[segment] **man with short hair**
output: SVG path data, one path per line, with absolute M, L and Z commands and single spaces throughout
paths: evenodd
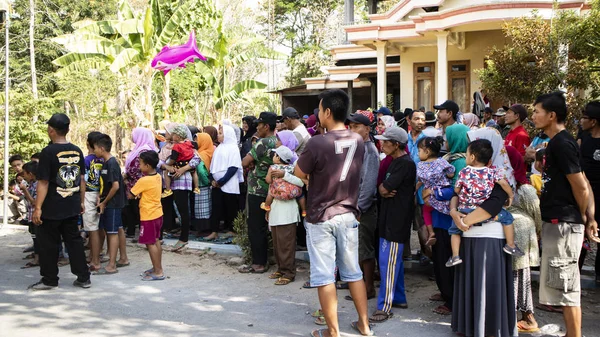
M 253 163 L 255 168 L 248 173 L 247 217 L 248 233 L 252 255 L 252 264 L 249 266 L 244 266 L 238 270 L 243 273 L 265 273 L 268 262 L 267 259 L 268 241 L 267 237 L 268 223 L 265 218 L 265 212 L 260 206 L 266 199 L 268 193 L 269 185 L 266 181 L 266 177 L 269 167 L 273 164 L 272 157 L 272 151 L 275 147 L 277 140 L 274 133 L 277 122 L 277 115 L 271 112 L 261 112 L 258 119 L 255 122 L 257 125 L 256 133 L 260 139 L 254 145 L 251 150 L 242 161 L 243 168 L 248 168 Z
M 593 197 L 589 200 L 594 202 L 589 207 L 594 209 L 596 223 L 600 221 L 600 213 L 597 208 L 600 203 L 600 101 L 592 101 L 586 105 L 580 121 L 582 128 L 582 132 L 580 149 L 581 155 L 581 163 L 582 169 L 590 185 Z M 600 285 L 600 254 L 597 254 L 595 262 L 596 284 Z M 600 248 L 600 243 L 597 247 Z
M 452 125 L 457 123 L 457 117 L 459 110 L 458 104 L 451 100 L 447 100 L 440 105 L 433 106 L 436 110 L 437 116 L 437 120 L 441 127 L 441 133 L 444 140 L 444 143 L 442 147 L 442 152 L 447 152 L 448 148 L 447 143 L 445 131 L 448 126 Z
M 493 118 L 496 124 L 494 127 L 499 131 L 503 139 L 505 139 L 507 135 L 510 130 L 510 126 L 506 125 L 505 120 L 506 111 L 510 108 L 504 106 L 503 107 L 498 109 L 493 115 Z
M 350 99 L 344 91 L 337 89 L 321 92 L 318 117 L 321 125 L 327 132 L 321 135 L 315 136 L 309 140 L 303 153 L 298 160 L 294 175 L 302 179 L 309 179 L 309 190 L 305 225 L 307 233 L 307 242 L 311 265 L 310 285 L 318 288 L 319 298 L 328 329 L 316 330 L 310 334 L 314 337 L 340 337 L 337 313 L 337 302 L 335 270 L 337 266 L 341 280 L 347 283 L 360 319 L 351 325 L 363 335 L 371 335 L 368 318 L 366 289 L 358 260 L 358 222 L 355 217 L 359 215 L 358 202 L 361 169 L 365 149 L 363 140 L 361 136 L 346 129 L 345 124 Z
M 379 158 L 378 151 L 374 144 L 370 138 L 370 118 L 362 114 L 357 113 L 348 117 L 349 129 L 358 134 L 363 138 L 365 149 L 363 164 L 361 168 L 358 201 L 357 205 L 359 210 L 359 260 L 366 287 L 368 299 L 376 297 L 374 285 L 375 259 L 376 255 L 374 243 L 376 239 L 375 234 L 377 226 L 377 181 L 379 166 Z M 348 296 L 347 299 L 351 300 L 352 298 Z
M 299 114 L 296 109 L 292 107 L 289 107 L 283 110 L 282 116 L 283 122 L 288 130 L 292 131 L 296 137 L 298 141 L 298 146 L 295 151 L 299 156 L 304 151 L 306 144 L 310 138 L 310 135 L 307 130 L 305 126 L 301 123 Z
M 59 246 L 62 238 L 69 253 L 71 272 L 78 277 L 73 283 L 74 287 L 91 288 L 90 275 L 85 256 L 82 238 L 79 232 L 78 224 L 79 216 L 84 211 L 84 198 L 86 186 L 85 177 L 85 164 L 82 150 L 66 140 L 66 136 L 69 131 L 70 121 L 67 115 L 61 113 L 53 114 L 48 123 L 47 131 L 52 143 L 41 151 L 37 175 L 37 196 L 32 217 L 34 224 L 38 226 L 36 236 L 40 251 L 40 268 L 41 280 L 28 287 L 34 290 L 50 290 L 58 287 L 58 268 Z
M 540 200 L 542 223 L 541 239 L 543 243 L 540 274 L 539 302 L 544 305 L 563 307 L 563 314 L 566 326 L 566 337 L 581 337 L 581 287 L 578 260 L 584 236 L 584 224 L 589 239 L 599 243 L 597 224 L 594 218 L 594 210 L 589 207 L 590 201 L 589 185 L 581 169 L 578 144 L 565 128 L 564 124 L 567 117 L 566 101 L 562 93 L 558 92 L 539 96 L 534 103 L 533 121 L 538 129 L 542 130 L 550 139 L 544 155 L 544 169 L 542 177 L 544 184 Z
M 527 117 L 527 110 L 522 104 L 513 104 L 508 110 L 505 115 L 505 122 L 510 128 L 510 129 L 505 138 L 504 146 L 512 146 L 518 151 L 521 156 L 525 156 L 526 149 L 530 145 L 531 141 L 529 135 L 522 125 L 522 123 Z
M 485 127 L 489 127 L 495 125 L 495 122 L 492 118 L 493 113 L 493 109 L 489 107 L 487 107 L 484 109 L 483 116 L 480 126 L 481 128 Z

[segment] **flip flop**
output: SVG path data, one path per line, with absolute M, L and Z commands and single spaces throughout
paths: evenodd
M 282 277 L 281 277 L 277 279 L 277 281 L 273 284 L 276 285 L 287 285 L 292 282 L 293 282 L 293 280 L 288 278 Z
M 188 242 L 181 242 L 183 243 L 177 242 L 174 246 L 174 248 L 170 251 L 175 252 L 177 252 L 181 250 L 188 245 Z
M 165 275 L 161 276 L 157 276 L 153 274 L 148 274 L 141 278 L 142 281 L 156 281 L 165 280 L 166 278 L 166 276 Z
M 110 275 L 118 273 L 118 269 L 112 272 L 111 272 L 107 270 L 103 267 L 101 268 L 92 274 L 93 275 Z
M 130 262 L 124 263 L 118 263 L 117 261 L 116 266 L 120 268 L 130 266 Z
M 326 321 L 324 317 L 325 316 L 318 316 L 320 317 L 316 317 L 316 319 L 314 321 L 315 324 L 318 325 L 323 326 L 327 325 Z
M 323 313 L 321 309 L 317 309 L 316 311 L 311 314 L 311 316 L 315 318 L 323 316 Z
M 27 265 L 22 266 L 21 269 L 25 269 L 39 266 L 39 263 L 28 262 L 28 263 L 25 264 Z
M 267 270 L 267 268 L 265 268 L 261 270 L 255 270 L 252 266 L 244 265 L 238 269 L 238 272 L 243 273 L 250 273 L 261 274 L 266 272 Z
M 441 294 L 439 293 L 437 293 L 433 295 L 428 299 L 431 301 L 439 301 L 443 302 L 444 300 Z
M 269 279 L 278 279 L 283 276 L 283 274 L 279 272 L 275 272 L 270 275 L 269 274 Z
M 315 337 L 325 337 L 325 335 L 323 334 L 325 331 L 329 331 L 326 329 L 320 329 L 318 330 L 313 330 L 310 334 L 310 336 Z M 316 335 L 315 336 L 315 331 L 318 334 Z
M 517 322 L 518 332 L 521 333 L 534 333 L 540 331 L 540 328 L 524 328 L 524 326 L 522 323 L 522 321 L 518 321 L 520 322 Z
M 364 334 L 358 327 L 358 321 L 353 321 L 355 322 L 351 322 L 351 326 L 353 330 L 357 331 L 360 335 L 365 336 L 373 336 L 374 334 L 372 330 L 370 330 L 368 334 Z M 369 328 L 371 329 L 371 324 L 369 324 Z
M 433 312 L 438 314 L 446 316 L 451 314 L 452 312 L 451 310 L 444 305 L 441 305 L 434 309 L 433 308 Z
M 94 272 L 98 271 L 102 268 L 101 266 L 97 266 L 89 265 L 89 270 L 90 272 Z
M 34 258 L 34 253 L 33 253 L 26 255 L 23 259 L 23 260 L 32 259 Z
M 144 277 L 145 276 L 149 274 L 151 274 L 155 271 L 153 270 L 155 269 L 151 268 L 147 270 L 140 274 L 140 276 Z

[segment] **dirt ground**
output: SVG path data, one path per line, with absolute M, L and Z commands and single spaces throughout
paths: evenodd
M 266 275 L 244 275 L 237 272 L 235 266 L 230 265 L 231 256 L 223 256 L 210 252 L 189 249 L 180 254 L 165 252 L 163 257 L 167 280 L 158 282 L 141 282 L 138 274 L 149 267 L 149 258 L 144 248 L 136 244 L 127 245 L 131 266 L 121 269 L 117 275 L 92 277 L 92 288 L 86 290 L 72 287 L 73 279 L 68 266 L 60 268 L 60 288 L 47 292 L 26 291 L 26 286 L 39 280 L 39 270 L 19 268 L 26 263 L 22 249 L 32 242 L 24 229 L 2 229 L 0 233 L 0 257 L 4 272 L 0 279 L 0 335 L 13 336 L 124 336 L 258 336 L 308 336 L 311 330 L 317 328 L 309 314 L 319 307 L 316 289 L 302 289 L 303 282 L 308 279 L 308 263 L 299 262 L 297 280 L 287 286 L 274 286 Z M 456 336 L 450 330 L 450 317 L 437 315 L 431 311 L 438 304 L 427 300 L 436 290 L 435 282 L 429 280 L 430 270 L 407 270 L 405 278 L 409 310 L 393 309 L 395 316 L 385 323 L 377 325 L 374 329 L 377 336 Z M 583 336 L 600 336 L 600 294 L 595 290 L 586 290 L 583 294 Z M 562 315 L 538 311 L 535 315 L 543 331 L 534 336 L 563 336 Z M 343 298 L 349 291 L 343 290 L 338 292 L 340 325 L 344 336 L 358 336 L 350 330 L 349 323 L 357 318 L 352 303 Z M 376 300 L 369 300 L 369 312 L 375 310 Z M 537 292 L 534 297 L 537 303 Z

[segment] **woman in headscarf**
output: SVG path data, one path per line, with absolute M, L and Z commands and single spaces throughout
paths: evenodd
M 473 106 L 472 111 L 476 116 L 481 117 L 486 107 L 486 105 L 482 96 L 480 92 L 474 92 L 473 97 Z
M 173 251 L 178 251 L 184 248 L 188 244 L 190 227 L 190 215 L 189 204 L 190 196 L 193 186 L 191 170 L 196 168 L 200 161 L 200 158 L 196 152 L 187 165 L 178 169 L 174 169 L 174 167 L 167 165 L 163 158 L 169 158 L 173 147 L 172 140 L 172 133 L 182 128 L 186 129 L 186 140 L 192 140 L 192 135 L 185 124 L 170 123 L 165 128 L 166 134 L 166 138 L 170 144 L 164 146 L 159 155 L 159 167 L 168 172 L 174 172 L 171 180 L 171 184 L 170 188 L 173 192 L 173 198 L 181 219 L 181 231 L 178 242 L 174 246 Z M 170 197 L 162 198 L 163 202 L 164 221 L 165 227 L 168 229 L 173 227 L 174 214 L 173 203 L 169 201 Z
M 212 206 L 211 195 L 211 185 L 209 177 L 209 171 L 214 151 L 215 151 L 211 137 L 205 133 L 198 133 L 196 136 L 196 141 L 198 145 L 198 154 L 201 160 L 196 169 L 198 176 L 200 190 L 200 194 L 191 194 L 194 200 L 193 217 L 193 222 L 197 231 L 201 233 L 211 232 L 210 225 L 211 210 Z
M 211 126 L 205 126 L 203 132 L 209 134 L 213 142 L 215 149 L 218 144 L 219 144 L 218 139 L 218 131 L 215 127 Z
M 142 176 L 138 159 L 140 154 L 145 151 L 151 151 L 158 152 L 155 141 L 155 137 L 151 130 L 146 128 L 139 127 L 132 130 L 132 140 L 134 147 L 125 159 L 125 176 L 126 194 L 128 199 L 128 203 L 123 210 L 123 214 L 124 222 L 127 226 L 127 238 L 134 238 L 136 226 L 139 226 L 140 221 L 139 204 L 139 199 L 136 199 L 130 192 L 133 187 Z M 118 261 L 118 264 L 124 264 L 124 261 Z
M 385 115 L 380 117 L 379 117 L 376 129 L 377 134 L 379 135 L 383 134 L 384 130 L 395 125 L 395 121 L 394 117 Z
M 242 118 L 243 126 L 242 124 L 243 134 L 241 138 L 241 147 L 240 154 L 243 159 L 250 151 L 256 138 L 255 137 L 257 125 L 255 123 L 256 117 L 252 116 L 246 116 Z
M 540 233 L 542 224 L 539 202 L 536 189 L 530 185 L 521 185 L 518 189 L 512 206 L 507 209 L 514 216 L 515 243 L 524 251 L 524 256 L 512 258 L 516 310 L 521 313 L 521 319 L 516 323 L 520 333 L 531 333 L 539 331 L 538 325 L 534 317 L 534 308 L 531 281 L 531 267 L 535 267 L 540 265 L 538 240 L 538 233 Z
M 464 124 L 471 129 L 475 129 L 479 128 L 480 121 L 478 117 L 473 113 L 464 113 L 463 116 L 463 124 Z
M 227 125 L 231 127 L 234 130 L 238 146 L 240 144 L 241 140 L 241 130 L 238 126 L 233 124 L 230 119 L 224 119 L 222 122 L 223 125 Z
M 218 136 L 220 144 L 216 149 L 213 155 L 210 168 L 210 176 L 212 187 L 212 212 L 210 221 L 211 227 L 211 234 L 204 239 L 211 240 L 218 238 L 219 224 L 222 219 L 226 230 L 233 231 L 233 222 L 239 210 L 239 202 L 238 198 L 240 193 L 239 184 L 244 181 L 242 163 L 236 138 L 234 129 L 230 126 L 226 125 L 222 125 Z
M 434 309 L 434 312 L 443 315 L 448 315 L 452 312 L 453 306 L 454 282 L 454 268 L 447 268 L 444 263 L 452 256 L 450 236 L 448 230 L 452 223 L 452 219 L 449 215 L 433 210 L 431 214 L 432 216 L 432 225 L 437 240 L 436 244 L 432 246 L 432 259 L 436 283 L 441 293 L 430 296 L 430 300 L 443 301 L 443 304 Z M 446 139 L 448 143 L 449 153 L 443 157 L 455 168 L 455 174 L 453 180 L 453 186 L 459 174 L 458 174 L 466 165 L 466 152 L 468 145 L 467 133 L 470 129 L 463 124 L 454 124 L 446 128 Z M 447 189 L 450 193 L 446 195 L 428 190 L 423 190 L 423 197 L 425 200 L 428 195 L 440 200 L 448 200 L 452 197 L 453 189 Z
M 526 167 L 523 157 L 519 153 L 517 149 L 511 146 L 506 146 L 506 150 L 511 164 L 516 182 L 518 186 L 525 184 L 529 184 L 529 179 L 528 181 Z
M 490 141 L 493 149 L 493 153 L 491 161 L 493 166 L 497 167 L 500 176 L 507 180 L 510 185 L 515 189 L 517 185 L 513 171 L 506 149 L 504 145 L 504 141 L 497 129 L 489 127 L 469 131 L 468 134 L 469 140 L 472 141 L 479 139 L 486 139 Z

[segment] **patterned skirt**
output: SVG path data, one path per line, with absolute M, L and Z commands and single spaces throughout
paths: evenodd
M 200 187 L 200 194 L 194 194 L 194 219 L 210 219 L 211 215 L 212 206 L 211 197 L 211 186 L 205 187 Z
M 531 284 L 531 276 L 530 267 L 522 269 L 516 270 L 513 271 L 515 295 L 516 310 L 523 312 L 529 312 L 533 313 L 534 308 Z

